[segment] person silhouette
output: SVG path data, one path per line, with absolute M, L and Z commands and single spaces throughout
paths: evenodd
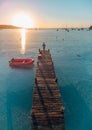
M 43 50 L 45 50 L 46 45 L 44 41 L 42 45 L 43 46 Z

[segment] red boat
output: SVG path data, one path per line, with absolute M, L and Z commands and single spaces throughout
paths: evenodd
M 27 67 L 33 64 L 34 63 L 34 59 L 30 58 L 21 58 L 23 59 L 17 58 L 12 58 L 10 62 L 9 60 L 9 65 L 12 67 Z

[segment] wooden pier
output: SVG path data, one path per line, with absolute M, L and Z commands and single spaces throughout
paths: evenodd
M 61 97 L 58 86 L 57 81 L 56 75 L 55 74 L 54 67 L 50 52 L 49 50 L 39 50 L 37 66 L 36 73 L 34 89 L 33 100 L 32 108 L 31 113 L 31 130 L 65 130 L 64 117 L 64 109 L 62 104 Z

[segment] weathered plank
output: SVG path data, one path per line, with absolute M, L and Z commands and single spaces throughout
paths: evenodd
M 34 88 L 33 101 L 31 113 L 31 130 L 65 130 L 64 115 L 64 109 L 62 104 L 61 97 L 58 86 L 57 81 L 56 75 L 55 72 L 53 63 L 50 52 L 47 50 L 40 50 L 39 54 L 38 55 L 38 59 L 36 71 L 35 83 Z

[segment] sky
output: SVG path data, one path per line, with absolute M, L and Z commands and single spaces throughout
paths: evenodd
M 0 24 L 11 24 L 13 17 L 17 14 L 21 12 L 24 12 L 30 16 L 30 17 L 34 22 L 36 27 L 40 28 L 41 27 L 48 27 L 46 28 L 53 27 L 57 27 L 55 28 L 64 27 L 87 27 L 91 25 L 92 25 L 92 0 L 0 0 Z

